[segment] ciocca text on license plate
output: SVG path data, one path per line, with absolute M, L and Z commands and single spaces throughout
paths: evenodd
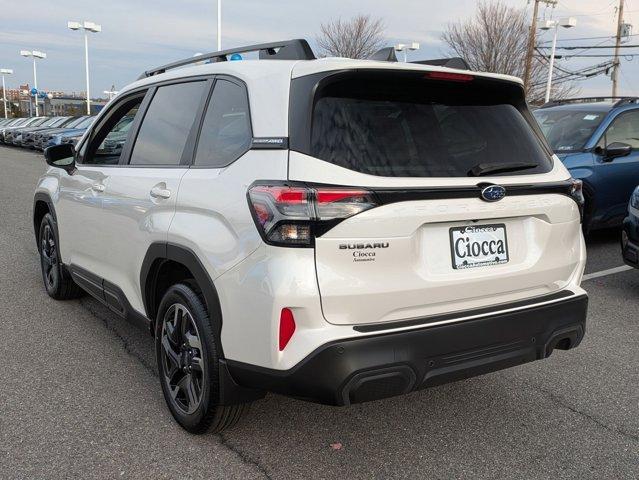
M 464 269 L 492 265 L 499 265 L 509 262 L 506 229 L 505 224 L 493 224 L 491 225 L 473 225 L 461 227 L 454 227 L 450 229 L 450 234 L 452 265 L 454 269 Z

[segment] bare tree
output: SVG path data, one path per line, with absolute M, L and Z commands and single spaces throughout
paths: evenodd
M 359 15 L 345 22 L 340 19 L 321 25 L 321 34 L 316 40 L 323 56 L 333 56 L 359 59 L 368 57 L 384 46 L 384 25 L 382 20 L 374 18 L 369 15 Z
M 529 23 L 525 9 L 511 8 L 500 0 L 479 2 L 475 16 L 468 21 L 451 24 L 442 35 L 442 39 L 456 55 L 463 57 L 474 70 L 513 75 L 521 78 L 524 72 L 529 30 Z M 530 103 L 536 104 L 543 103 L 548 71 L 548 61 L 537 54 L 533 59 L 527 97 Z M 579 90 L 573 82 L 559 80 L 553 83 L 551 98 L 558 99 L 574 96 Z

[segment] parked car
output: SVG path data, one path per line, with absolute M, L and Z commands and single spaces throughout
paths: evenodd
M 604 97 L 566 100 L 545 105 L 533 112 L 554 151 L 566 166 L 575 179 L 582 179 L 585 199 L 584 228 L 586 232 L 602 228 L 616 227 L 620 226 L 625 215 L 629 198 L 634 188 L 639 182 L 639 106 L 638 99 L 634 97 L 615 99 Z
M 37 118 L 31 117 L 28 118 L 18 118 L 14 119 L 6 124 L 0 127 L 0 143 L 5 143 L 5 132 L 10 130 L 10 129 L 19 127 L 32 122 Z
M 36 133 L 41 133 L 51 131 L 59 128 L 63 128 L 67 125 L 80 117 L 72 117 L 66 116 L 64 117 L 53 117 L 50 122 L 46 122 L 37 127 L 29 128 L 22 131 L 22 137 L 20 146 L 27 148 L 34 148 L 35 136 Z
M 639 187 L 637 187 L 631 196 L 628 207 L 628 214 L 623 223 L 623 227 L 621 237 L 621 241 L 622 253 L 625 263 L 639 269 Z
M 14 136 L 19 133 L 24 129 L 37 126 L 47 121 L 49 117 L 32 117 L 26 121 L 26 122 L 2 129 L 2 132 L 0 132 L 0 140 L 6 144 L 13 144 Z
M 108 134 L 100 146 L 99 146 L 97 154 L 102 155 L 119 155 L 121 154 L 134 118 L 134 115 L 126 115 L 118 122 Z
M 55 124 L 55 123 L 63 121 L 66 117 L 47 117 L 43 122 L 39 124 L 34 126 L 24 127 L 20 129 L 13 135 L 11 143 L 17 146 L 21 146 L 23 134 L 30 132 L 36 129 L 49 127 Z
M 64 136 L 72 137 L 83 134 L 91 124 L 95 118 L 94 116 L 83 116 L 64 126 L 64 128 L 60 128 L 39 133 L 34 136 L 34 147 L 39 150 L 43 150 L 47 147 L 56 144 L 63 143 L 60 139 Z
M 581 229 L 581 185 L 554 156 L 527 106 L 521 81 L 513 77 L 427 65 L 368 60 L 315 59 L 307 42 L 294 40 L 206 54 L 153 69 L 125 89 L 104 108 L 76 148 L 67 143 L 46 148 L 45 157 L 50 167 L 35 190 L 33 219 L 45 290 L 53 299 L 68 299 L 87 291 L 120 315 L 149 329 L 154 336 L 160 385 L 170 411 L 179 424 L 190 432 L 218 431 L 237 423 L 247 403 L 270 391 L 330 405 L 346 405 L 396 395 L 548 357 L 554 350 L 575 348 L 584 336 L 588 298 L 580 283 L 587 255 Z M 106 143 L 125 117 L 133 117 L 122 148 L 110 149 Z M 231 55 L 259 51 L 261 60 L 227 61 Z M 388 59 L 392 48 L 375 56 Z

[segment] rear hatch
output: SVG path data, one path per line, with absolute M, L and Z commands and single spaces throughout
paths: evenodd
M 553 158 L 525 104 L 520 83 L 460 73 L 363 69 L 302 76 L 291 81 L 291 103 L 289 180 L 310 185 L 335 185 L 361 188 L 371 193 L 377 206 L 343 220 L 315 239 L 316 267 L 323 313 L 327 321 L 336 324 L 365 324 L 417 318 L 540 297 L 562 290 L 581 272 L 583 258 L 579 205 L 570 195 L 573 184 L 565 168 Z

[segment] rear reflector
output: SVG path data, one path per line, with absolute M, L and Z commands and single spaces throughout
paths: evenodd
M 296 328 L 294 317 L 292 311 L 288 308 L 283 308 L 281 312 L 280 318 L 279 333 L 279 350 L 282 351 L 286 347 L 294 333 Z
M 434 71 L 426 73 L 425 78 L 429 79 L 450 81 L 457 82 L 469 82 L 475 79 L 473 75 L 455 73 L 449 72 L 444 72 Z

